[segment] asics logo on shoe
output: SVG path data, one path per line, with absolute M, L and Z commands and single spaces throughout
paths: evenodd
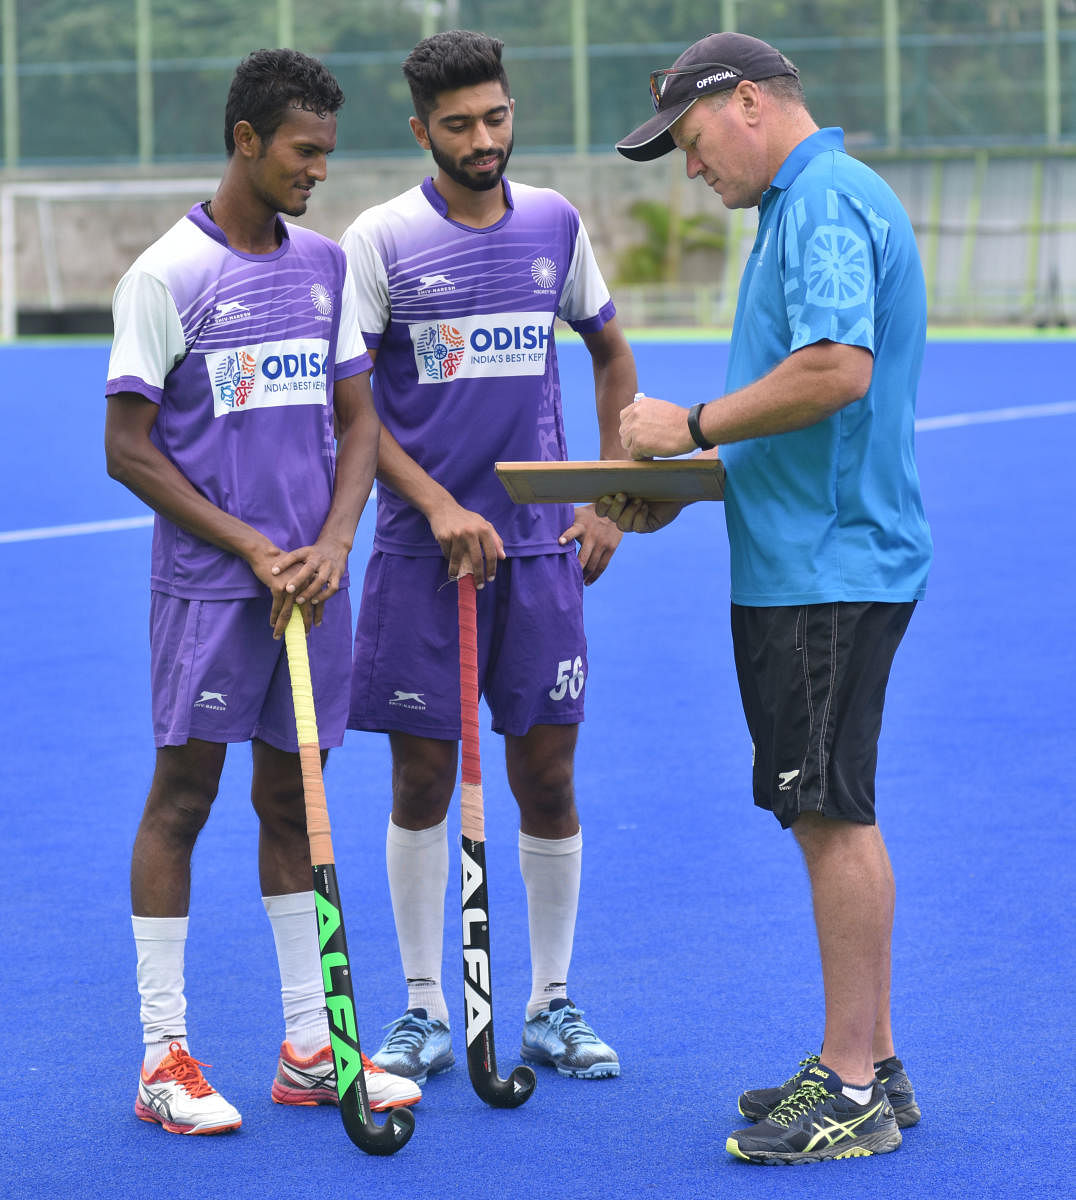
M 804 1150 L 806 1152 L 816 1149 L 820 1144 L 831 1146 L 846 1138 L 855 1138 L 859 1127 L 879 1114 L 886 1102 L 881 1101 L 863 1114 L 841 1123 L 827 1116 L 822 1124 L 817 1121 L 811 1123 L 814 1133 Z
M 800 769 L 789 771 L 783 771 L 778 773 L 778 782 L 779 790 L 789 790 L 793 782 L 800 774 Z

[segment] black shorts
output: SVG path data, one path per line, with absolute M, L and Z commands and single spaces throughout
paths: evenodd
M 884 700 L 892 662 L 916 603 L 839 602 L 789 607 L 732 607 L 731 622 L 736 668 L 745 716 L 754 745 L 753 792 L 755 805 L 772 811 L 786 829 L 805 811 L 863 824 L 875 824 L 875 774 Z

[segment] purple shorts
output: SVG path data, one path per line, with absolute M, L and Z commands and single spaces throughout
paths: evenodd
M 448 580 L 447 562 L 441 557 L 412 557 L 375 551 L 368 563 L 355 639 L 349 728 L 379 732 L 397 732 L 446 740 L 460 739 L 459 647 L 457 586 Z M 575 552 L 506 559 L 499 564 L 495 580 L 477 593 L 477 615 L 479 686 L 491 713 L 494 731 L 521 736 L 536 724 L 578 724 L 583 718 L 587 658 L 582 616 L 582 574 Z
M 269 623 L 270 604 L 266 597 L 213 601 L 185 600 L 154 591 L 151 595 L 150 621 L 152 712 L 156 747 L 182 745 L 192 738 L 219 743 L 245 742 L 257 738 L 282 751 L 295 752 L 299 749 L 284 639 L 274 641 Z M 347 714 L 351 612 L 348 591 L 340 591 L 325 603 L 322 624 L 312 629 L 307 642 L 320 746 L 326 748 L 342 744 Z

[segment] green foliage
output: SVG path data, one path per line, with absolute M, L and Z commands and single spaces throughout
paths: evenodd
M 685 217 L 668 205 L 648 200 L 638 200 L 628 208 L 629 215 L 643 227 L 644 241 L 629 245 L 618 254 L 616 266 L 616 283 L 622 285 L 676 281 L 684 255 L 704 252 L 723 254 L 726 244 L 725 225 L 717 218 L 704 213 Z

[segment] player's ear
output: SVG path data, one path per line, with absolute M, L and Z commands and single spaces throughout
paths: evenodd
M 259 156 L 261 149 L 261 139 L 249 121 L 241 120 L 234 125 L 233 136 L 237 153 L 247 158 L 255 158 Z
M 431 146 L 427 128 L 417 117 L 413 116 L 409 118 L 409 124 L 414 137 L 420 146 L 425 150 L 430 150 Z

